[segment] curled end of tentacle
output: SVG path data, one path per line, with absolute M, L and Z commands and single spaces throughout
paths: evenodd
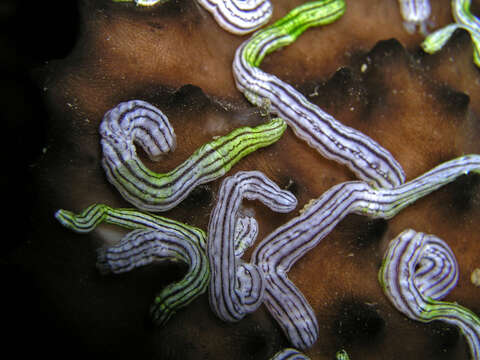
M 88 207 L 83 211 L 79 215 L 67 210 L 60 209 L 55 212 L 54 217 L 65 227 L 75 232 L 80 233 L 87 233 L 93 230 L 103 218 L 106 206 L 101 205 L 97 204 L 93 204 Z
M 244 263 L 237 267 L 236 277 L 238 284 L 236 291 L 242 299 L 242 305 L 245 312 L 248 313 L 254 312 L 262 303 L 265 288 L 265 284 L 263 272 L 254 264 Z
M 456 30 L 461 27 L 457 24 L 451 24 L 434 32 L 427 36 L 421 44 L 422 49 L 428 54 L 432 54 L 440 50 L 448 41 Z
M 155 325 L 159 327 L 163 327 L 167 322 L 174 314 L 176 311 L 170 307 L 167 303 L 164 302 L 162 296 L 158 295 L 155 299 L 153 303 L 150 308 L 150 315 L 152 320 Z

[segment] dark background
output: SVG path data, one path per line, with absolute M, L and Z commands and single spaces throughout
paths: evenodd
M 9 262 L 9 255 L 19 250 L 30 238 L 32 233 L 31 206 L 36 200 L 36 189 L 32 170 L 47 143 L 47 122 L 48 116 L 42 96 L 42 70 L 49 61 L 66 57 L 74 47 L 79 31 L 79 21 L 78 4 L 76 0 L 50 1 L 34 1 L 0 0 L 0 48 L 1 104 L 0 121 L 2 128 L 1 138 L 2 160 L 1 185 L 3 201 L 2 223 L 3 229 L 0 246 L 0 325 L 2 329 L 2 356 L 22 358 L 27 355 L 41 356 L 46 355 L 49 359 L 81 357 L 81 349 L 75 348 L 75 340 L 63 336 L 56 328 L 48 312 L 48 304 L 41 304 L 38 287 L 34 282 L 20 267 Z
M 25 218 L 20 219 L 28 208 L 28 204 L 35 195 L 29 170 L 39 157 L 47 141 L 46 121 L 48 116 L 42 96 L 42 69 L 49 61 L 66 57 L 73 48 L 78 35 L 79 25 L 79 17 L 76 0 L 65 1 L 27 2 L 12 0 L 0 0 L 0 51 L 1 97 L 2 151 L 3 172 L 1 177 L 3 193 L 10 201 L 6 207 L 9 211 L 10 221 L 24 223 Z M 18 239 L 2 239 L 2 245 L 8 249 L 18 246 Z

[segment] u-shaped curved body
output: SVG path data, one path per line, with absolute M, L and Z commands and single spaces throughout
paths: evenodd
M 258 200 L 276 212 L 288 212 L 294 209 L 297 203 L 296 199 L 290 192 L 282 190 L 258 170 L 248 172 L 239 172 L 232 176 L 225 178 L 217 195 L 217 203 L 211 215 L 208 233 L 208 249 L 207 253 L 210 260 L 211 272 L 211 283 L 209 289 L 209 298 L 211 307 L 215 314 L 223 320 L 231 322 L 238 321 L 246 314 L 255 311 L 263 301 L 264 283 L 263 274 L 254 264 L 244 263 L 235 253 L 237 243 L 244 241 L 237 236 L 239 210 L 243 199 Z M 252 239 L 248 239 L 249 244 L 254 243 Z
M 145 266 L 155 262 L 172 261 L 179 261 L 188 265 L 188 272 L 182 279 L 163 288 L 155 298 L 150 310 L 152 319 L 158 326 L 162 326 L 180 309 L 186 306 L 199 296 L 205 292 L 209 282 L 209 264 L 206 255 L 197 244 L 189 239 L 177 234 L 150 229 L 138 229 L 128 233 L 117 245 L 98 249 L 97 256 L 97 266 L 101 273 L 122 273 L 130 271 L 138 267 Z
M 163 325 L 179 309 L 186 306 L 197 297 L 205 292 L 209 282 L 210 271 L 207 257 L 205 253 L 206 235 L 201 229 L 173 220 L 156 215 L 140 212 L 134 209 L 115 209 L 103 204 L 93 204 L 79 214 L 64 210 L 58 210 L 55 214 L 56 219 L 64 226 L 78 233 L 87 233 L 94 230 L 97 226 L 103 222 L 134 230 L 122 238 L 118 244 L 108 247 L 102 247 L 97 250 L 97 267 L 101 273 L 124 273 L 141 266 L 145 266 L 153 262 L 171 260 L 184 262 L 189 266 L 189 270 L 183 279 L 167 286 L 157 295 L 151 309 L 152 320 L 158 325 Z
M 376 189 L 364 182 L 356 181 L 341 183 L 331 188 L 306 208 L 302 214 L 278 228 L 266 237 L 256 248 L 252 256 L 252 262 L 264 272 L 266 281 L 264 302 L 271 314 L 278 322 L 293 346 L 300 349 L 310 348 L 318 337 L 318 324 L 313 310 L 299 289 L 288 279 L 287 274 L 291 267 L 311 249 L 317 245 L 346 215 L 353 213 L 368 216 L 372 218 L 390 218 L 415 201 L 454 180 L 459 176 L 471 172 L 480 173 L 480 155 L 467 155 L 442 164 L 419 177 L 393 189 Z
M 185 199 L 196 186 L 215 180 L 224 175 L 241 159 L 257 149 L 270 145 L 279 139 L 286 128 L 285 122 L 278 118 L 253 128 L 249 127 L 238 128 L 226 135 L 213 140 L 197 149 L 186 161 L 170 172 L 162 174 L 153 172 L 144 165 L 136 153 L 135 144 L 140 144 L 153 159 L 167 150 L 173 150 L 173 145 L 166 146 L 172 138 L 168 136 L 172 131 L 165 116 L 156 108 L 157 112 L 149 111 L 147 117 L 144 103 L 135 100 L 120 104 L 106 113 L 100 126 L 101 142 L 103 153 L 102 164 L 108 179 L 117 189 L 124 198 L 139 209 L 156 212 L 169 210 Z
M 390 153 L 376 142 L 359 131 L 342 124 L 319 107 L 308 101 L 306 97 L 291 86 L 275 76 L 264 72 L 258 68 L 265 55 L 281 47 L 291 44 L 309 27 L 329 24 L 342 16 L 345 10 L 345 2 L 341 0 L 323 0 L 307 3 L 296 8 L 272 25 L 257 32 L 237 49 L 233 64 L 233 72 L 237 88 L 243 93 L 249 101 L 258 106 L 270 106 L 269 110 L 285 120 L 297 136 L 324 156 L 347 166 L 361 179 L 374 184 L 379 187 L 391 188 L 402 184 L 405 179 L 403 169 Z
M 435 236 L 422 233 L 418 233 L 410 229 L 404 231 L 391 241 L 384 258 L 382 266 L 379 272 L 379 280 L 385 294 L 393 304 L 395 308 L 413 320 L 424 322 L 439 320 L 458 326 L 466 338 L 471 352 L 472 358 L 476 360 L 480 358 L 480 319 L 471 311 L 455 303 L 440 301 L 456 285 L 458 277 L 458 266 L 454 254 L 444 241 Z

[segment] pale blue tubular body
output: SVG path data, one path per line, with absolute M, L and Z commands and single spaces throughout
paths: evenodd
M 344 182 L 334 186 L 308 206 L 302 214 L 276 229 L 259 244 L 252 255 L 252 262 L 264 272 L 266 281 L 265 292 L 265 304 L 273 317 L 277 320 L 290 342 L 295 348 L 304 349 L 311 347 L 318 338 L 318 324 L 313 310 L 301 292 L 288 278 L 287 274 L 291 267 L 310 250 L 316 246 L 347 215 L 353 213 L 371 217 L 389 219 L 412 203 L 462 175 L 471 172 L 480 173 L 480 155 L 467 155 L 441 164 L 419 177 L 393 189 L 377 189 L 361 181 Z
M 254 311 L 262 304 L 265 285 L 263 274 L 254 264 L 246 263 L 240 259 L 241 253 L 237 253 L 238 243 L 245 243 L 242 232 L 238 232 L 239 216 L 243 199 L 258 200 L 275 212 L 289 212 L 297 206 L 297 199 L 290 192 L 282 190 L 262 173 L 257 171 L 242 171 L 224 179 L 217 196 L 217 202 L 210 219 L 208 233 L 208 256 L 210 260 L 211 272 L 211 283 L 209 289 L 209 298 L 211 307 L 214 313 L 224 321 L 235 322 L 243 318 L 246 314 Z M 252 232 L 248 231 L 246 244 L 251 245 L 255 239 L 252 239 Z
M 390 153 L 376 142 L 359 131 L 342 124 L 319 107 L 308 101 L 304 95 L 275 76 L 264 72 L 258 67 L 265 55 L 294 42 L 300 34 L 310 27 L 329 24 L 341 17 L 345 10 L 345 2 L 341 0 L 323 0 L 307 3 L 296 8 L 272 25 L 258 31 L 237 49 L 233 64 L 233 72 L 237 87 L 253 105 L 265 107 L 285 120 L 297 136 L 324 156 L 349 167 L 357 177 L 379 187 L 390 188 L 403 184 L 405 177 L 403 169 Z
M 150 311 L 154 322 L 161 326 L 165 324 L 175 312 L 186 306 L 206 291 L 210 278 L 210 271 L 208 259 L 205 253 L 206 235 L 202 230 L 192 226 L 160 216 L 146 213 L 133 209 L 117 209 L 101 204 L 95 204 L 90 206 L 78 215 L 66 210 L 58 210 L 55 216 L 62 225 L 78 233 L 87 233 L 93 230 L 103 222 L 134 230 L 125 236 L 115 245 L 108 247 L 102 247 L 97 250 L 97 267 L 101 273 L 123 273 L 154 262 L 169 261 L 179 261 L 185 263 L 190 267 L 183 279 L 167 286 L 156 296 Z
M 379 273 L 379 280 L 385 294 L 393 304 L 395 308 L 413 320 L 424 322 L 440 320 L 457 326 L 466 338 L 473 359 L 477 360 L 480 356 L 480 319 L 471 311 L 456 303 L 441 301 L 455 286 L 458 279 L 458 265 L 454 255 L 448 245 L 442 240 L 435 236 L 416 232 L 408 228 L 390 242 Z
M 139 209 L 156 212 L 169 210 L 185 199 L 196 186 L 215 180 L 223 176 L 241 159 L 255 150 L 270 145 L 278 140 L 286 128 L 285 122 L 278 118 L 253 128 L 249 127 L 237 128 L 230 133 L 213 140 L 197 149 L 188 159 L 170 172 L 161 174 L 153 172 L 145 166 L 137 154 L 135 144 L 140 144 L 150 158 L 157 159 L 162 154 L 173 149 L 175 144 L 171 128 L 166 117 L 159 110 L 144 102 L 133 100 L 118 105 L 106 113 L 100 126 L 101 142 L 103 153 L 102 164 L 108 179 L 117 189 L 124 198 Z

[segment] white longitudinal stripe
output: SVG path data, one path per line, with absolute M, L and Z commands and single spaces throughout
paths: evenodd
M 58 210 L 55 214 L 56 219 L 64 226 L 78 233 L 87 233 L 92 231 L 103 222 L 134 230 L 113 246 L 100 248 L 97 253 L 97 267 L 101 273 L 123 273 L 154 262 L 168 260 L 181 261 L 189 265 L 189 270 L 183 279 L 164 288 L 156 297 L 151 309 L 152 318 L 156 324 L 162 325 L 179 309 L 187 305 L 197 297 L 205 292 L 209 282 L 209 264 L 205 253 L 206 241 L 206 233 L 200 229 L 162 216 L 139 212 L 135 209 L 115 209 L 103 204 L 93 204 L 77 215 L 67 210 Z
M 243 35 L 251 32 L 262 26 L 269 21 L 273 11 L 272 6 L 269 0 L 195 0 L 212 14 L 215 19 L 220 26 L 227 31 L 239 35 Z
M 480 319 L 471 311 L 455 303 L 440 301 L 456 285 L 458 278 L 458 265 L 454 255 L 449 247 L 444 241 L 433 235 L 429 235 L 409 229 L 400 234 L 390 242 L 379 273 L 379 280 L 385 294 L 393 304 L 395 308 L 413 320 L 424 322 L 439 320 L 458 326 L 468 342 L 471 353 L 473 359 L 478 360 L 480 355 Z
M 124 198 L 139 209 L 151 211 L 165 211 L 171 209 L 185 199 L 196 186 L 212 181 L 226 174 L 240 159 L 259 148 L 267 146 L 278 140 L 287 126 L 282 119 L 277 118 L 254 128 L 247 127 L 237 128 L 229 134 L 217 138 L 201 146 L 184 162 L 169 172 L 160 174 L 152 171 L 145 166 L 137 154 L 135 144 L 140 144 L 151 158 L 155 159 L 161 154 L 173 149 L 175 144 L 172 130 L 167 119 L 158 109 L 142 101 L 134 100 L 118 105 L 106 113 L 100 125 L 101 143 L 103 153 L 102 164 L 108 179 L 117 189 Z
M 142 100 L 130 100 L 132 101 L 122 102 L 106 113 L 100 127 L 100 134 L 107 140 L 116 142 L 118 148 L 123 148 L 130 153 L 128 154 L 132 157 L 136 155 L 134 148 L 129 145 L 134 142 L 140 145 L 152 160 L 156 160 L 160 156 L 164 154 L 175 150 L 176 144 L 176 137 L 174 131 L 169 122 L 167 117 L 156 107 Z
M 238 213 L 243 199 L 258 200 L 275 212 L 288 212 L 296 208 L 297 200 L 290 192 L 282 190 L 262 173 L 257 171 L 249 172 L 239 172 L 234 175 L 224 179 L 217 196 L 217 202 L 210 219 L 208 234 L 208 248 L 207 253 L 210 261 L 211 271 L 211 283 L 209 289 L 209 299 L 212 310 L 222 320 L 232 322 L 240 320 L 245 314 L 255 311 L 263 300 L 264 282 L 263 275 L 256 265 L 243 262 L 239 257 L 235 256 L 235 243 L 243 240 L 236 238 L 236 230 L 238 226 Z M 248 241 L 253 244 L 254 238 Z
M 270 0 L 195 0 L 204 8 L 210 12 L 220 27 L 233 34 L 242 35 L 252 32 L 268 22 L 273 12 L 272 6 Z M 142 6 L 151 6 L 164 3 L 169 0 L 112 0 L 116 2 L 128 2 L 135 1 L 136 4 Z
M 97 267 L 102 274 L 113 273 L 119 274 L 130 271 L 138 267 L 145 266 L 154 262 L 173 261 L 179 261 L 188 265 L 189 269 L 183 279 L 167 286 L 156 296 L 150 310 L 153 321 L 160 326 L 164 325 L 178 309 L 185 307 L 200 295 L 205 292 L 209 282 L 209 267 L 208 260 L 205 254 L 197 244 L 188 238 L 174 234 L 151 229 L 137 229 L 125 235 L 119 243 L 107 248 L 99 248 L 97 252 Z
M 480 22 L 478 18 L 471 13 L 470 8 L 471 4 L 471 0 L 452 0 L 451 7 L 452 5 L 452 14 L 454 19 L 457 23 L 466 27 L 467 28 L 471 29 L 472 32 L 479 34 L 480 30 Z
M 305 209 L 303 213 L 275 230 L 258 245 L 252 255 L 252 263 L 256 264 L 265 275 L 265 303 L 271 314 L 278 322 L 293 346 L 300 349 L 305 349 L 313 345 L 318 336 L 318 324 L 313 310 L 299 289 L 288 279 L 287 274 L 291 267 L 310 250 L 314 247 L 347 215 L 353 213 L 371 217 L 389 219 L 410 204 L 464 174 L 471 172 L 480 173 L 480 155 L 468 155 L 443 163 L 421 176 L 393 189 L 377 189 L 362 181 L 345 182 L 332 187 Z
M 471 0 L 452 0 L 451 4 L 453 19 L 454 17 L 455 22 L 439 29 L 427 36 L 421 45 L 424 51 L 430 54 L 437 52 L 444 46 L 456 30 L 461 28 L 469 32 L 472 41 L 474 62 L 478 68 L 480 65 L 480 21 L 470 10 Z
M 323 0 L 305 4 L 295 9 L 272 25 L 257 32 L 237 49 L 233 64 L 233 73 L 237 88 L 243 93 L 250 102 L 258 106 L 268 106 L 268 110 L 284 119 L 292 129 L 296 135 L 326 157 L 346 165 L 361 179 L 373 183 L 379 187 L 391 188 L 402 184 L 405 179 L 403 169 L 390 153 L 376 142 L 359 131 L 342 124 L 315 104 L 310 103 L 305 96 L 291 86 L 278 78 L 259 69 L 258 66 L 265 55 L 283 46 L 290 44 L 308 27 L 330 23 L 342 15 L 345 9 L 344 1 L 337 0 Z
M 419 26 L 420 33 L 427 35 L 427 22 L 429 17 L 431 13 L 431 8 L 429 0 L 398 0 L 400 8 L 401 15 L 405 21 L 404 26 L 406 30 L 410 33 L 414 33 Z
M 234 239 L 235 247 L 235 255 L 237 258 L 241 258 L 247 249 L 252 246 L 258 234 L 258 222 L 253 217 L 243 214 L 237 214 L 237 222 L 236 222 Z
M 113 1 L 120 2 L 126 2 L 135 1 L 136 4 L 142 6 L 151 6 L 156 5 L 156 4 L 165 2 L 165 0 L 115 0 Z
M 425 299 L 429 297 L 433 300 L 440 300 L 456 286 L 458 279 L 458 265 L 451 249 L 440 239 L 435 236 L 422 233 L 418 233 L 408 228 L 390 242 L 388 250 L 385 255 L 381 271 L 379 273 L 379 279 L 386 292 L 387 296 L 397 309 L 412 319 L 416 319 L 423 310 L 419 306 L 420 304 L 415 297 L 421 293 Z M 430 274 L 429 279 L 424 276 Z
M 163 232 L 174 236 L 187 238 L 199 245 L 202 250 L 206 250 L 206 235 L 203 230 L 162 216 L 141 212 L 136 209 L 128 208 L 113 208 L 104 204 L 93 204 L 88 207 L 78 214 L 76 214 L 70 211 L 61 209 L 55 213 L 55 217 L 62 225 L 71 230 L 78 233 L 88 233 L 94 230 L 97 226 L 103 222 L 123 227 L 124 228 L 133 230 L 138 229 L 151 229 Z

